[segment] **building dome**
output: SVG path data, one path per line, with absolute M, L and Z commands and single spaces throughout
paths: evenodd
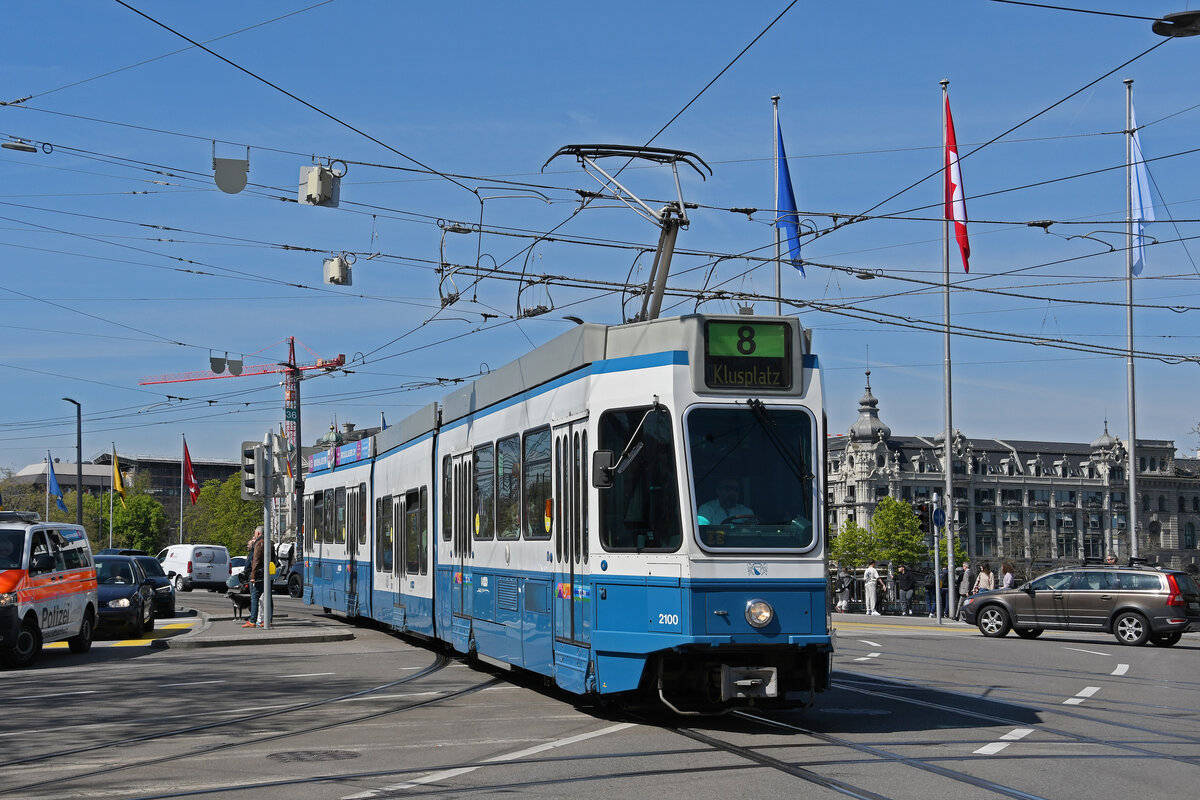
M 1093 451 L 1110 449 L 1116 444 L 1118 440 L 1109 434 L 1107 427 L 1107 420 L 1104 421 L 1104 431 L 1102 436 L 1092 442 L 1090 446 Z
M 878 417 L 878 401 L 872 394 L 869 381 L 870 371 L 865 372 L 867 378 L 865 393 L 860 399 L 859 417 L 849 430 L 851 440 L 871 442 L 878 440 L 885 440 L 890 437 L 891 431 Z

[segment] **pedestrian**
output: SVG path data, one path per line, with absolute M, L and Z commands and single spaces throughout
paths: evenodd
M 948 567 L 942 566 L 939 573 L 940 581 L 940 595 L 942 614 L 944 616 L 948 614 L 949 604 L 949 588 L 950 588 Z
M 995 589 L 995 578 L 989 564 L 983 563 L 980 568 L 974 584 L 972 594 L 984 591 L 991 591 Z
M 908 571 L 905 565 L 899 565 L 895 581 L 895 586 L 901 606 L 900 611 L 900 615 L 912 615 L 912 601 L 915 590 L 915 578 L 913 574 Z
M 872 559 L 868 561 L 867 567 L 864 571 L 864 583 L 865 605 L 867 615 L 882 615 L 876 608 L 876 602 L 878 594 L 878 584 L 880 580 L 880 575 L 875 565 L 876 561 Z
M 1014 585 L 1014 566 L 1009 562 L 1003 562 L 1001 568 L 1002 574 L 1001 589 L 1012 589 Z
M 258 621 L 262 594 L 264 585 L 262 579 L 263 555 L 263 526 L 256 526 L 254 533 L 248 543 L 247 565 L 243 573 L 248 576 L 250 591 L 250 607 L 247 621 L 241 626 L 244 628 L 262 627 Z
M 957 583 L 958 594 L 956 612 L 956 617 L 961 617 L 962 612 L 963 602 L 972 592 L 976 576 L 976 572 L 971 569 L 969 560 L 964 560 L 962 567 L 962 571 Z
M 847 566 L 843 565 L 837 577 L 835 588 L 837 599 L 835 610 L 841 613 L 847 612 L 851 594 L 851 590 L 853 583 L 853 578 Z
M 932 569 L 926 573 L 923 585 L 928 617 L 933 619 L 937 606 L 937 589 L 935 573 Z

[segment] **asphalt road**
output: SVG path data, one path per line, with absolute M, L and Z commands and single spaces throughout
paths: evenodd
M 1120 647 L 1110 636 L 1045 633 L 1039 640 L 987 639 L 966 627 L 871 623 L 861 616 L 840 621 L 833 687 L 809 711 L 680 718 L 647 710 L 595 709 L 544 687 L 539 679 L 469 665 L 437 648 L 361 626 L 351 642 L 168 650 L 141 645 L 98 646 L 87 656 L 49 651 L 33 670 L 0 672 L 0 797 L 49 798 L 253 797 L 260 798 L 489 797 L 499 795 L 557 798 L 653 797 L 657 800 L 796 797 L 815 798 L 1150 798 L 1191 796 L 1200 778 L 1200 635 L 1189 635 L 1173 649 Z M 227 616 L 230 604 L 218 594 L 181 594 L 181 605 Z M 311 616 L 314 609 L 277 594 L 278 613 Z

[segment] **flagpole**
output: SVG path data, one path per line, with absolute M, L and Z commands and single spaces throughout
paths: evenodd
M 49 521 L 49 508 L 50 486 L 50 472 L 52 469 L 50 451 L 47 450 L 46 460 L 47 466 L 46 488 L 45 507 L 45 519 Z
M 780 214 L 779 181 L 779 133 L 778 102 L 781 97 L 775 94 L 772 98 L 774 123 L 773 128 L 774 146 L 773 150 L 775 198 L 774 205 L 776 217 L 775 232 L 775 284 L 776 306 L 775 312 L 777 316 L 782 315 L 781 268 L 781 236 L 778 224 Z
M 117 463 L 115 449 L 115 442 L 112 442 L 112 466 L 113 472 L 110 476 L 110 486 L 109 531 L 109 548 L 113 547 L 113 498 L 115 478 L 117 467 Z
M 1129 511 L 1128 528 L 1131 558 L 1139 556 L 1137 521 L 1138 515 L 1136 479 L 1137 462 L 1135 454 L 1136 446 L 1136 425 L 1133 316 L 1133 266 L 1134 256 L 1132 195 L 1133 191 L 1133 137 L 1135 133 L 1132 118 L 1132 89 L 1133 79 L 1125 79 L 1126 95 L 1126 222 L 1127 315 L 1127 397 L 1129 437 L 1128 450 L 1129 493 L 1128 504 Z
M 950 307 L 950 219 L 943 219 L 943 261 L 944 283 L 943 301 L 944 321 L 944 474 L 945 520 L 947 559 L 948 604 L 947 613 L 953 616 L 957 606 L 957 589 L 954 573 L 955 567 L 953 522 L 956 515 L 952 482 L 952 430 L 951 347 Z M 943 161 L 946 157 L 948 145 L 948 122 L 946 110 L 948 106 L 948 79 L 942 79 L 940 83 L 942 90 Z M 944 189 L 948 178 L 949 164 L 944 164 Z M 943 216 L 948 217 L 944 210 Z
M 185 463 L 185 459 L 181 456 L 179 519 L 179 544 L 183 544 L 184 530 L 184 513 L 185 471 L 186 467 Z M 181 434 L 183 442 L 183 452 L 186 452 L 186 436 Z

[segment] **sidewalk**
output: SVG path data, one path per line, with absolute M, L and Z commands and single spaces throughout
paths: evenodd
M 274 614 L 270 629 L 241 627 L 246 619 L 234 619 L 233 615 L 219 616 L 197 611 L 202 620 L 194 629 L 184 634 L 153 641 L 152 647 L 178 649 L 254 645 L 318 643 L 351 640 L 355 638 L 353 628 L 346 623 L 309 618 L 290 618 L 285 614 Z
M 889 627 L 906 627 L 910 626 L 959 631 L 975 631 L 974 627 L 950 618 L 943 618 L 940 624 L 936 618 L 929 618 L 926 612 L 919 613 L 914 609 L 913 615 L 909 616 L 893 615 L 869 616 L 863 613 L 849 613 L 833 612 L 832 617 L 834 626 L 841 624 L 882 626 Z

